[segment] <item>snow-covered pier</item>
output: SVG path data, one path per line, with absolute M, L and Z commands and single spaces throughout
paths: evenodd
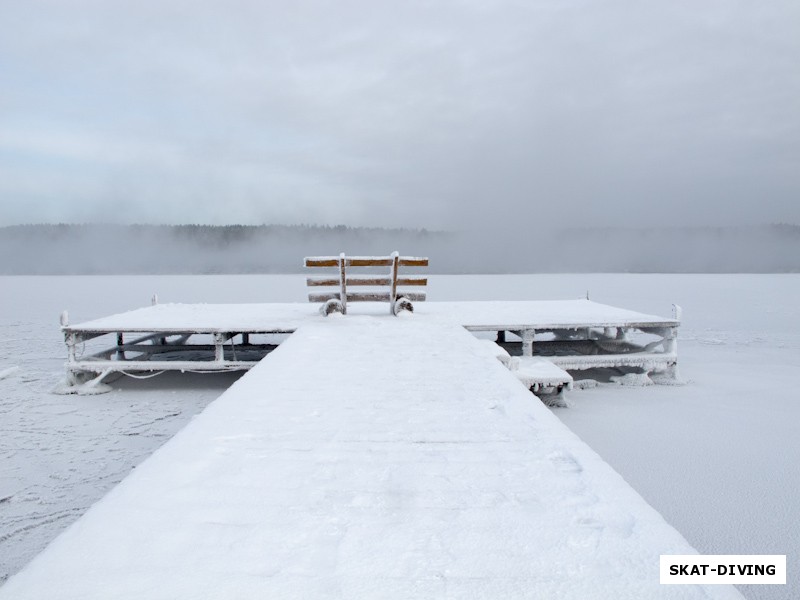
M 302 598 L 741 598 L 730 586 L 660 586 L 659 554 L 693 554 L 690 545 L 609 467 L 527 391 L 486 345 L 465 330 L 465 312 L 454 322 L 421 309 L 406 317 L 358 315 L 301 319 L 294 333 L 123 481 L 0 590 L 0 598 L 20 600 L 56 597 L 63 599 Z M 178 309 L 165 306 L 127 315 L 128 328 L 153 327 L 156 317 Z M 512 319 L 512 306 L 504 319 L 482 324 L 518 330 L 525 322 Z M 218 327 L 240 333 L 242 310 Z M 251 324 L 255 330 L 276 322 L 273 314 Z M 173 322 L 179 334 L 195 321 Z M 560 328 L 573 331 L 569 321 L 556 321 Z M 119 331 L 98 323 L 96 331 Z
M 306 325 L 320 323 L 326 319 L 313 305 L 297 303 L 259 304 L 160 304 L 75 325 L 65 324 L 62 328 L 68 348 L 68 370 L 74 383 L 115 373 L 150 373 L 169 370 L 209 372 L 250 369 L 289 334 Z M 475 333 L 492 332 L 499 343 L 511 353 L 524 357 L 540 356 L 562 370 L 581 370 L 595 368 L 624 368 L 668 378 L 676 378 L 678 314 L 668 318 L 640 313 L 585 300 L 560 301 L 466 302 L 427 302 L 416 305 L 414 317 L 425 324 L 455 324 Z M 386 314 L 385 305 L 366 303 L 359 306 L 359 313 L 377 315 Z M 98 338 L 113 340 L 102 347 L 86 352 L 83 345 Z

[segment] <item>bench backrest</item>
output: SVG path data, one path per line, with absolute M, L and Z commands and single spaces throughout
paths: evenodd
M 338 256 L 306 257 L 304 263 L 305 267 L 319 267 L 336 268 L 336 273 L 327 276 L 307 277 L 308 287 L 337 287 L 339 291 L 309 292 L 309 302 L 325 302 L 336 299 L 341 303 L 342 312 L 346 314 L 348 302 L 389 302 L 390 312 L 394 312 L 394 306 L 398 299 L 404 298 L 410 301 L 424 301 L 426 297 L 425 291 L 401 291 L 400 287 L 423 287 L 427 285 L 427 278 L 422 276 L 399 276 L 399 267 L 419 267 L 428 266 L 428 258 L 400 256 L 398 251 L 387 257 L 348 257 L 343 253 Z M 351 269 L 359 267 L 388 267 L 388 274 L 384 276 L 375 274 L 369 275 L 351 275 Z M 389 288 L 385 291 L 350 291 L 355 287 Z

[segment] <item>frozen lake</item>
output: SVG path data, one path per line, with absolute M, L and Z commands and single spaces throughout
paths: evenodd
M 616 469 L 703 554 L 788 554 L 789 586 L 749 586 L 742 590 L 748 598 L 784 598 L 800 596 L 794 572 L 800 544 L 796 490 L 800 488 L 800 446 L 795 429 L 800 413 L 793 384 L 800 365 L 800 275 L 610 275 L 430 276 L 430 300 L 569 299 L 590 294 L 592 300 L 669 317 L 672 301 L 684 307 L 684 324 L 680 331 L 680 370 L 688 385 L 677 387 L 600 386 L 571 393 L 572 407 L 555 413 Z M 0 309 L 0 579 L 17 571 L 56 535 L 233 382 L 237 375 L 165 375 L 151 380 L 118 380 L 112 393 L 96 397 L 54 396 L 48 391 L 63 376 L 64 346 L 58 327 L 59 312 L 68 307 L 72 323 L 146 305 L 156 291 L 162 302 L 240 302 L 301 301 L 305 298 L 304 276 L 247 276 L 1 277 Z

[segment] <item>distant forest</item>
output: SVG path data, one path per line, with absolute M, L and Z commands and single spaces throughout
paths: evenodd
M 733 228 L 603 228 L 537 229 L 497 232 L 445 232 L 410 229 L 270 225 L 256 226 L 59 224 L 0 227 L 0 275 L 274 273 L 302 272 L 303 256 L 345 253 L 352 255 L 385 255 L 396 249 L 403 254 L 430 256 L 432 273 L 543 273 L 564 272 L 763 273 L 800 272 L 800 226 L 784 224 Z

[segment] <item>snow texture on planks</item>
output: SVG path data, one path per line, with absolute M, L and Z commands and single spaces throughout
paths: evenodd
M 693 554 L 689 544 L 591 450 L 535 399 L 483 344 L 460 327 L 427 323 L 413 315 L 398 317 L 336 317 L 302 327 L 85 514 L 0 591 L 2 600 L 55 597 L 69 599 L 296 598 L 607 598 L 616 600 L 650 598 L 741 598 L 730 586 L 660 586 L 659 554 Z
M 316 306 L 300 303 L 268 303 L 262 304 L 161 304 L 73 325 L 68 330 L 112 332 L 116 331 L 241 332 L 293 331 L 303 324 L 317 322 L 324 318 L 318 312 Z M 428 302 L 415 307 L 415 315 L 431 322 L 453 323 L 473 329 L 575 328 L 592 326 L 601 327 L 642 325 L 649 326 L 678 326 L 677 321 L 584 300 L 565 300 L 561 301 L 486 301 L 464 302 Z M 386 312 L 385 305 L 363 304 L 352 314 L 382 314 Z

